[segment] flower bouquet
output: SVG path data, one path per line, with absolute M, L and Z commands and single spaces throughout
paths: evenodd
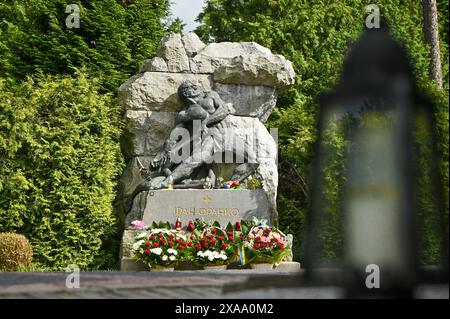
M 237 254 L 237 250 L 236 245 L 233 244 L 234 240 L 233 233 L 229 234 L 221 228 L 216 226 L 212 226 L 203 230 L 201 233 L 197 230 L 194 231 L 192 238 L 194 242 L 192 250 L 192 257 L 194 262 L 205 267 L 205 269 L 225 269 L 228 264 L 236 258 Z
M 289 254 L 289 250 L 287 244 L 286 235 L 274 227 L 269 227 L 260 225 L 251 228 L 244 243 L 246 257 L 252 268 L 263 268 L 272 269 L 274 264 L 281 262 L 283 258 Z
M 187 241 L 185 236 L 175 231 L 159 228 L 140 232 L 135 238 L 135 243 L 133 244 L 133 248 L 136 258 L 140 260 L 154 270 L 173 270 L 179 261 L 187 255 L 188 248 L 194 244 L 190 241 Z
M 221 186 L 222 189 L 241 189 L 241 187 L 239 181 L 225 181 Z

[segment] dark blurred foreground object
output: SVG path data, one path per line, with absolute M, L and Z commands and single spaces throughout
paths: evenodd
M 437 282 L 448 282 L 448 246 L 447 227 L 444 223 L 443 204 L 436 151 L 433 105 L 417 92 L 415 81 L 406 52 L 391 36 L 387 25 L 377 29 L 367 30 L 355 44 L 349 53 L 344 64 L 342 79 L 333 92 L 321 96 L 318 129 L 319 133 L 311 182 L 312 200 L 309 222 L 305 261 L 308 277 L 314 281 L 320 280 L 319 275 L 327 266 L 336 270 L 347 290 L 348 297 L 411 297 L 412 287 L 429 280 L 420 264 L 420 249 L 423 245 L 423 229 L 432 227 L 436 233 L 434 245 L 441 249 L 439 264 L 431 273 Z M 342 224 L 336 229 L 330 229 L 331 220 L 339 220 Z

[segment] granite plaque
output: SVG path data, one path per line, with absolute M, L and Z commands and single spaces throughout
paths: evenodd
M 205 190 L 193 189 L 173 190 L 164 189 L 158 190 L 148 191 L 142 194 L 140 199 L 135 199 L 140 202 L 138 207 L 141 207 L 139 214 L 133 215 L 141 215 L 141 218 L 148 226 L 154 222 L 167 221 L 174 223 L 179 216 L 184 227 L 186 226 L 189 220 L 202 219 L 206 221 L 219 221 L 222 226 L 226 226 L 229 222 L 234 223 L 240 220 L 251 220 L 253 217 L 270 219 L 269 210 L 269 204 L 265 193 L 262 189 L 256 190 L 231 190 L 217 189 Z

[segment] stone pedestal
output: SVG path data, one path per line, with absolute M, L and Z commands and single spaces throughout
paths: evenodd
M 253 217 L 270 219 L 269 210 L 269 203 L 266 194 L 263 190 L 236 190 L 214 189 L 209 190 L 193 189 L 185 189 L 173 190 L 163 189 L 143 192 L 135 198 L 132 211 L 128 215 L 125 221 L 125 226 L 128 227 L 133 220 L 143 220 L 146 225 L 150 225 L 154 222 L 169 222 L 174 223 L 179 216 L 183 226 L 186 226 L 189 220 L 202 219 L 208 222 L 218 221 L 224 228 L 230 221 L 233 225 L 236 221 L 245 220 L 251 220 Z
M 229 222 L 233 224 L 237 221 L 244 220 L 252 220 L 254 216 L 259 219 L 264 218 L 270 220 L 269 209 L 269 204 L 266 193 L 262 190 L 236 190 L 214 189 L 208 190 L 196 189 L 174 190 L 163 189 L 143 192 L 135 198 L 132 210 L 126 218 L 125 225 L 127 228 L 124 232 L 121 248 L 121 269 L 130 271 L 133 270 L 142 270 L 142 267 L 134 261 L 129 259 L 133 255 L 132 248 L 134 231 L 128 228 L 133 220 L 144 220 L 146 225 L 150 225 L 154 222 L 158 223 L 169 221 L 172 225 L 179 216 L 184 229 L 190 220 L 194 220 L 199 218 L 209 222 L 219 221 L 224 228 Z M 292 242 L 292 237 L 288 237 L 288 242 Z

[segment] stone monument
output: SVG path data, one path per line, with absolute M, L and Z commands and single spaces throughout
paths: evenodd
M 132 220 L 141 219 L 148 224 L 160 221 L 175 221 L 179 216 L 185 226 L 190 219 L 218 220 L 222 225 L 239 220 L 255 217 L 273 220 L 277 218 L 276 202 L 278 179 L 276 141 L 263 124 L 267 120 L 276 104 L 278 92 L 293 84 L 295 75 L 291 63 L 282 56 L 272 54 L 270 50 L 255 43 L 213 43 L 206 45 L 192 32 L 186 35 L 172 34 L 162 39 L 157 50 L 157 56 L 142 63 L 138 74 L 133 76 L 119 88 L 119 96 L 124 112 L 125 129 L 121 143 L 127 166 L 120 180 L 116 210 L 124 216 L 126 229 Z M 221 190 L 222 180 L 237 180 L 245 185 L 251 178 L 258 179 L 262 189 Z M 130 233 L 125 229 L 120 257 L 129 257 Z M 185 140 L 183 133 L 188 133 L 189 137 Z

